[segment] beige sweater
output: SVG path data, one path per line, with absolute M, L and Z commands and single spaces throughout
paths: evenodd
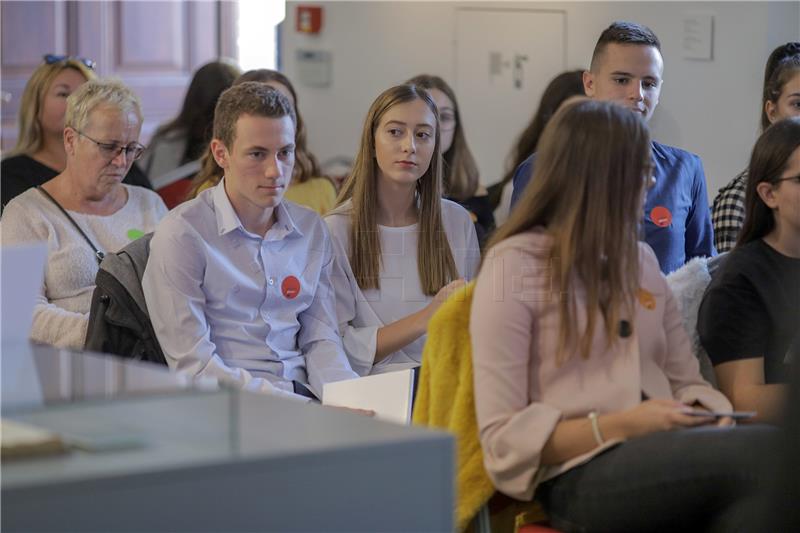
M 47 243 L 48 253 L 44 282 L 35 307 L 31 340 L 68 348 L 82 348 L 85 340 L 92 294 L 94 290 L 98 264 L 93 251 L 87 242 L 57 207 L 38 190 L 30 189 L 9 203 L 3 213 L 0 229 L 2 245 L 43 241 Z M 99 250 L 108 253 L 117 251 L 142 234 L 153 231 L 157 223 L 166 213 L 166 206 L 157 194 L 144 188 L 124 185 L 128 192 L 128 202 L 113 215 L 99 216 L 69 211 L 70 214 Z

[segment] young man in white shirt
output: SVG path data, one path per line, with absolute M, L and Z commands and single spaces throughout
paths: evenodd
M 323 383 L 358 377 L 348 364 L 339 338 L 331 280 L 332 248 L 326 225 L 314 211 L 281 200 L 291 180 L 294 163 L 296 116 L 287 98 L 266 84 L 248 81 L 223 92 L 216 107 L 211 152 L 225 175 L 219 184 L 171 211 L 156 229 L 142 284 L 153 327 L 170 367 L 197 376 L 209 376 L 245 389 L 300 399 L 321 398 Z

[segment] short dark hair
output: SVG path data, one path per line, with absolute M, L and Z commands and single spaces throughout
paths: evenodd
M 293 108 L 288 98 L 272 87 L 260 82 L 245 82 L 233 86 L 222 93 L 216 105 L 213 127 L 213 137 L 222 141 L 229 150 L 235 139 L 235 127 L 239 117 L 245 114 L 255 116 L 271 118 L 281 118 L 288 115 L 296 126 L 296 116 Z
M 661 49 L 660 41 L 652 30 L 646 26 L 632 22 L 622 21 L 615 21 L 602 32 L 596 44 L 591 61 L 591 69 L 594 70 L 599 56 L 604 52 L 607 45 L 612 43 L 621 44 L 631 44 L 655 47 L 660 53 Z

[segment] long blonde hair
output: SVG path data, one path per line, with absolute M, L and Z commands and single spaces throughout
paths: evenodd
M 26 84 L 21 97 L 18 120 L 19 132 L 15 147 L 9 151 L 8 156 L 19 155 L 30 155 L 41 149 L 43 144 L 43 132 L 38 118 L 42 108 L 45 96 L 57 76 L 66 69 L 73 69 L 85 77 L 88 82 L 96 78 L 95 73 L 78 59 L 66 58 L 62 60 L 50 63 L 43 63 L 37 67 Z
M 576 97 L 564 103 L 547 125 L 539 142 L 534 175 L 507 223 L 501 227 L 490 242 L 491 247 L 510 237 L 537 227 L 543 227 L 554 240 L 550 255 L 555 276 L 554 287 L 558 287 L 560 325 L 557 361 L 562 361 L 577 347 L 584 358 L 588 357 L 596 327 L 596 309 L 602 313 L 606 338 L 610 346 L 619 336 L 618 327 L 622 316 L 633 316 L 636 293 L 639 287 L 639 227 L 647 181 L 652 170 L 649 129 L 643 120 L 634 113 L 615 104 Z M 577 332 L 576 281 L 585 293 L 587 326 L 583 332 Z
M 370 108 L 364 123 L 360 146 L 352 172 L 344 184 L 337 201 L 339 205 L 348 200 L 352 201 L 350 234 L 351 242 L 350 264 L 360 289 L 380 289 L 381 249 L 377 222 L 378 200 L 378 177 L 379 171 L 376 158 L 375 133 L 384 114 L 395 105 L 422 99 L 435 116 L 436 124 L 434 152 L 428 169 L 416 183 L 419 229 L 417 257 L 418 272 L 423 292 L 427 295 L 434 295 L 445 285 L 459 276 L 444 229 L 441 213 L 441 192 L 442 158 L 440 151 L 440 140 L 438 112 L 434 102 L 425 90 L 413 85 L 399 85 L 385 91 L 377 97 Z
M 414 77 L 406 82 L 427 90 L 438 89 L 448 97 L 453 104 L 456 125 L 452 145 L 443 156 L 443 188 L 447 197 L 460 201 L 468 200 L 474 196 L 479 186 L 479 170 L 467 143 L 457 101 L 453 90 L 441 77 L 427 74 L 423 74 Z

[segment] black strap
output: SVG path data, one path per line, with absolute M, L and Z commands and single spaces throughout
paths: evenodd
M 99 264 L 103 259 L 105 255 L 104 252 L 98 250 L 98 249 L 91 240 L 72 217 L 68 213 L 51 194 L 50 194 L 41 186 L 36 186 L 37 189 L 54 204 L 55 204 L 64 215 L 78 231 L 83 237 L 92 249 Z

